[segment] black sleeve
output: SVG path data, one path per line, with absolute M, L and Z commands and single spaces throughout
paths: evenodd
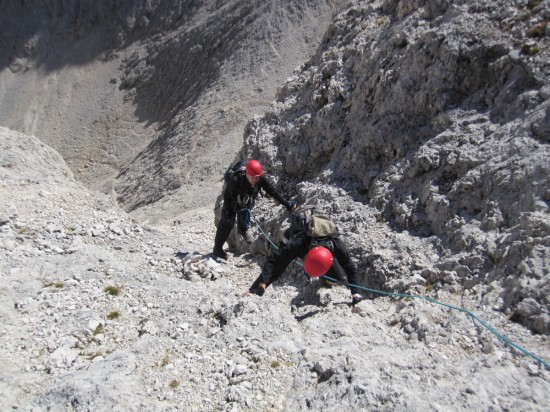
M 267 260 L 264 264 L 260 275 L 254 284 L 255 286 L 260 282 L 266 283 L 266 287 L 278 279 L 287 267 L 296 257 L 304 257 L 308 250 L 309 238 L 304 234 L 300 233 L 290 239 L 290 241 L 279 249 L 271 256 Z
M 267 194 L 275 199 L 282 205 L 286 207 L 288 202 L 282 196 L 275 188 L 268 179 L 267 177 L 262 175 L 259 180 L 258 184 L 260 188 L 265 190 Z

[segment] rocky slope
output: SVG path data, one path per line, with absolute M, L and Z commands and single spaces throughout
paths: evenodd
M 180 216 L 184 225 L 151 228 L 139 224 L 114 205 L 109 197 L 89 192 L 75 180 L 59 154 L 34 138 L 0 127 L 0 268 L 2 275 L 0 362 L 0 408 L 34 411 L 138 410 L 142 411 L 173 410 L 352 410 L 545 410 L 550 374 L 536 360 L 510 348 L 466 315 L 425 301 L 382 298 L 363 301 L 351 311 L 348 291 L 342 287 L 326 288 L 317 281 L 308 281 L 298 268 L 292 269 L 262 297 L 239 297 L 259 273 L 260 255 L 232 255 L 227 263 L 214 262 L 208 255 L 213 239 L 213 226 L 203 224 L 213 218 L 209 207 Z M 430 296 L 452 305 L 467 307 L 517 344 L 549 360 L 548 336 L 532 334 L 494 308 L 476 292 L 466 290 L 460 294 L 440 290 Z M 390 234 L 380 224 L 371 237 L 380 241 Z M 266 212 L 283 213 L 263 199 L 258 208 Z M 374 217 L 368 226 L 377 227 Z
M 264 112 L 273 98 L 276 88 L 291 74 L 292 70 L 312 55 L 333 14 L 343 0 L 250 1 L 244 0 L 191 2 L 182 0 L 126 1 L 99 1 L 58 0 L 37 4 L 30 2 L 6 2 L 0 15 L 0 125 L 29 134 L 35 134 L 61 153 L 79 180 L 91 189 L 110 194 L 116 191 L 119 203 L 129 210 L 142 220 L 160 220 L 191 208 L 214 202 L 220 176 L 241 146 L 243 127 L 252 115 Z M 145 208 L 170 193 L 174 195 L 173 201 Z
M 50 11 L 65 17 L 55 23 L 82 21 L 81 38 L 94 31 L 95 23 L 130 15 L 129 26 L 113 24 L 113 31 L 127 34 L 105 49 L 114 68 L 123 62 L 114 55 L 122 47 L 135 47 L 139 54 L 125 60 L 122 90 L 105 108 L 131 95 L 124 112 L 136 107 L 138 117 L 159 108 L 153 125 L 163 116 L 163 136 L 140 154 L 106 193 L 85 189 L 70 157 L 45 145 L 53 135 L 64 149 L 73 138 L 63 131 L 36 138 L 0 126 L 0 303 L 0 410 L 270 410 L 509 410 L 546 411 L 550 373 L 534 356 L 550 361 L 548 162 L 549 128 L 548 1 L 352 1 L 334 18 L 314 56 L 281 85 L 271 109 L 247 122 L 240 157 L 258 157 L 279 187 L 298 201 L 319 205 L 335 219 L 369 289 L 412 294 L 418 298 L 389 297 L 365 290 L 367 299 L 352 309 L 348 290 L 341 286 L 328 287 L 305 276 L 296 264 L 262 297 L 240 295 L 254 280 L 273 242 L 279 241 L 287 223 L 285 210 L 262 197 L 254 210 L 258 240 L 249 246 L 233 236 L 230 260 L 216 263 L 210 256 L 214 234 L 213 200 L 221 187 L 217 173 L 234 157 L 227 145 L 216 152 L 209 141 L 191 140 L 184 123 L 199 131 L 240 127 L 232 121 L 210 124 L 231 97 L 227 89 L 189 90 L 207 116 L 202 124 L 179 99 L 186 89 L 173 84 L 170 56 L 185 66 L 181 50 L 218 25 L 214 3 L 204 2 L 202 8 L 168 10 L 166 2 L 149 2 L 125 11 L 123 3 L 98 2 L 98 15 L 61 1 Z M 1 72 L 0 91 L 19 90 L 20 81 L 34 79 L 34 87 L 71 67 L 52 67 L 52 77 L 41 77 L 23 60 L 8 60 L 12 73 Z M 266 6 L 256 13 L 243 2 L 227 2 L 226 13 L 248 10 L 252 25 L 265 26 L 280 11 Z M 106 90 L 85 85 L 90 95 L 74 93 L 92 117 L 101 112 L 94 103 Z M 469 310 L 525 351 L 514 349 L 466 313 L 421 297 Z M 91 59 L 76 72 L 81 80 L 102 66 L 98 76 L 108 79 L 112 70 Z M 187 177 L 183 171 L 196 160 L 213 176 L 203 180 Z M 39 98 L 25 116 L 37 126 L 46 119 Z M 170 32 L 181 16 L 190 16 L 188 32 Z M 19 99 L 2 121 L 16 119 L 24 101 Z M 296 2 L 292 22 L 312 16 Z M 117 205 L 123 195 L 129 208 L 144 205 L 128 215 Z M 173 90 L 172 103 L 162 107 L 160 96 Z M 326 12 L 310 11 L 321 19 L 336 3 L 326 2 Z M 132 43 L 144 33 L 153 35 L 142 44 Z M 182 204 L 198 206 L 182 213 Z M 245 75 L 241 84 L 256 84 Z M 274 90 L 276 75 L 265 90 Z M 90 162 L 91 174 L 101 172 Z M 286 33 L 299 28 L 283 26 Z M 221 161 L 208 156 L 218 152 Z

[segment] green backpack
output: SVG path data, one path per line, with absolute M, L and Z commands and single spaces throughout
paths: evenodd
M 291 230 L 294 232 L 304 231 L 308 236 L 316 238 L 323 237 L 336 237 L 339 233 L 337 227 L 329 216 L 317 210 L 315 207 L 306 205 L 295 210 L 292 214 L 290 219 L 291 225 Z

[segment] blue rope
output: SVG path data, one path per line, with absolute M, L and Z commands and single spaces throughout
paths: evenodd
M 271 240 L 269 236 L 263 229 L 261 225 L 254 216 L 251 216 L 252 221 L 256 224 L 261 232 L 271 245 L 276 249 L 278 249 L 278 246 Z
M 550 364 L 539 357 L 519 346 L 495 330 L 488 325 L 476 315 L 467 309 L 447 304 L 428 297 L 416 295 L 394 293 L 390 292 L 387 292 L 371 289 L 357 285 L 342 282 L 324 275 L 323 278 L 335 283 L 341 284 L 348 287 L 353 287 L 365 290 L 366 291 L 383 295 L 407 298 L 412 298 L 423 299 L 436 304 L 468 314 L 475 320 L 500 339 L 509 345 L 529 356 L 536 360 L 549 370 L 550 370 Z
M 347 287 L 352 287 L 364 290 L 373 293 L 382 295 L 406 298 L 424 299 L 432 303 L 465 313 L 473 318 L 473 320 L 478 322 L 489 331 L 501 340 L 514 348 L 536 360 L 548 370 L 550 370 L 550 364 L 541 358 L 518 345 L 492 328 L 476 315 L 472 312 L 464 308 L 458 307 L 441 302 L 429 297 L 417 295 L 404 294 L 382 291 L 368 288 L 358 285 L 343 282 L 324 275 L 322 278 Z M 276 250 L 278 247 L 269 237 L 257 220 L 253 217 L 254 222 L 256 223 L 264 236 Z M 294 260 L 298 265 L 303 266 L 300 262 Z

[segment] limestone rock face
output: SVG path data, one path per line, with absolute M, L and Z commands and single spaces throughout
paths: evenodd
M 373 250 L 381 247 L 369 241 L 369 229 L 360 232 L 365 240 L 354 240 L 359 255 L 385 287 L 412 286 L 411 276 L 416 274 L 441 287 L 453 288 L 455 283 L 466 289 L 478 287 L 502 300 L 501 309 L 512 316 L 521 300 L 531 296 L 543 309 L 537 314 L 521 310 L 515 318 L 539 333 L 549 334 L 544 320 L 550 310 L 549 291 L 549 171 L 548 119 L 550 115 L 548 36 L 536 30 L 545 27 L 545 8 L 533 3 L 522 7 L 512 2 L 388 1 L 380 2 L 359 2 L 339 15 L 330 26 L 316 55 L 280 88 L 276 102 L 265 116 L 253 119 L 247 126 L 243 155 L 259 158 L 305 201 L 330 209 L 343 221 L 366 205 L 376 207 L 381 219 L 403 235 L 432 245 L 438 256 L 425 264 L 398 251 L 397 270 L 376 269 L 396 264 L 394 258 L 374 264 Z M 321 195 L 327 186 L 341 188 L 332 196 Z M 349 222 L 347 229 L 357 224 Z

